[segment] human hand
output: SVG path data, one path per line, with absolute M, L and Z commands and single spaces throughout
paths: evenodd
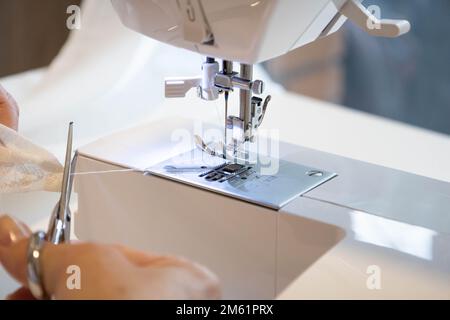
M 220 297 L 220 291 L 218 281 L 215 275 L 203 267 L 187 260 L 175 257 L 148 254 L 119 245 L 110 245 L 87 243 L 67 244 L 55 245 L 47 243 L 42 250 L 40 259 L 43 285 L 48 294 L 56 299 L 216 299 Z M 26 257 L 27 253 L 28 239 L 31 233 L 28 227 L 8 216 L 1 216 L 0 221 L 0 261 L 9 274 L 22 284 L 21 288 L 7 298 L 12 299 L 33 299 L 32 295 L 27 288 Z M 68 267 L 73 265 L 78 266 L 80 271 L 81 289 L 69 289 L 66 284 L 69 276 L 66 271 Z
M 0 85 L 0 123 L 17 131 L 18 130 L 19 110 L 18 106 L 16 102 L 12 96 Z

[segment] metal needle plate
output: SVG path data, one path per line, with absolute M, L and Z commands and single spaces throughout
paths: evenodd
M 170 159 L 146 169 L 148 173 L 165 178 L 239 199 L 256 204 L 278 210 L 294 199 L 335 177 L 336 174 L 286 161 L 285 160 L 266 157 L 258 160 L 256 164 L 234 164 L 226 160 L 209 155 L 196 149 Z

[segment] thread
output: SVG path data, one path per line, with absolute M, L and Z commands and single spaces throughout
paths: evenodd
M 111 170 L 97 171 L 79 172 L 72 173 L 71 176 L 72 176 L 91 175 L 96 174 L 119 173 L 117 172 L 140 172 L 145 173 L 145 171 L 144 170 L 134 169 L 118 169 L 116 170 Z

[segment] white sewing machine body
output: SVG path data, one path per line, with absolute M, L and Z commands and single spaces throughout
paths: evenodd
M 375 28 L 371 29 L 364 11 L 362 6 L 352 7 L 352 1 L 342 0 L 319 0 L 309 1 L 275 0 L 210 0 L 206 1 L 192 0 L 161 0 L 153 1 L 131 0 L 111 0 L 122 21 L 126 26 L 159 41 L 200 53 L 204 55 L 242 63 L 253 64 L 279 56 L 335 32 L 344 24 L 348 17 L 357 23 L 369 33 L 387 36 L 396 36 L 409 30 L 409 24 L 402 22 L 398 23 L 392 20 L 378 20 L 374 22 Z
M 271 96 L 259 97 L 266 89 L 263 81 L 253 79 L 253 64 L 276 57 L 337 31 L 348 18 L 370 35 L 388 37 L 397 37 L 410 31 L 409 21 L 384 19 L 375 16 L 361 4 L 361 0 L 318 0 L 314 1 L 262 0 L 234 0 L 230 1 L 212 0 L 208 1 L 196 0 L 145 1 L 139 0 L 112 0 L 113 5 L 124 25 L 145 35 L 165 43 L 190 50 L 207 56 L 201 67 L 202 72 L 201 76 L 165 79 L 165 97 L 184 97 L 190 89 L 196 88 L 199 97 L 206 101 L 217 100 L 222 93 L 225 98 L 224 155 L 229 145 L 232 149 L 230 153 L 236 154 L 238 145 L 253 141 L 256 137 L 256 132 L 264 118 Z M 235 91 L 239 91 L 239 115 L 228 115 L 228 96 Z M 233 62 L 240 63 L 239 73 L 234 71 Z M 222 66 L 217 62 L 218 58 L 222 59 Z
M 224 173 L 215 173 L 217 180 L 205 182 L 196 175 L 187 178 L 182 172 L 174 174 L 161 171 L 160 163 L 193 149 L 192 139 L 173 142 L 173 131 L 183 129 L 188 133 L 193 134 L 192 120 L 168 118 L 104 138 L 79 150 L 77 171 L 86 172 L 136 168 L 137 172 L 121 172 L 78 176 L 74 184 L 78 195 L 78 211 L 75 215 L 75 233 L 80 239 L 123 243 L 140 249 L 182 255 L 199 262 L 212 269 L 221 279 L 225 298 L 293 298 L 450 298 L 450 221 L 450 186 L 446 183 L 282 142 L 279 146 L 278 160 L 289 162 L 299 185 L 309 179 L 322 179 L 298 190 L 295 182 L 290 181 L 288 192 L 277 198 L 285 189 L 276 184 L 277 174 L 262 182 L 239 175 L 217 187 Z M 161 41 L 209 56 L 202 67 L 203 73 L 200 77 L 166 82 L 166 97 L 184 97 L 190 88 L 197 87 L 199 96 L 204 100 L 215 100 L 224 92 L 227 107 L 228 93 L 238 88 L 240 94 L 239 117 L 225 117 L 225 128 L 230 128 L 234 142 L 245 143 L 252 142 L 264 116 L 268 101 L 252 96 L 263 94 L 263 81 L 253 79 L 252 64 L 280 55 L 335 31 L 349 18 L 370 34 L 394 37 L 409 31 L 409 23 L 404 21 L 380 20 L 374 17 L 356 0 L 285 1 L 213 0 L 209 1 L 191 0 L 165 1 L 111 0 L 124 25 Z M 295 115 L 296 101 L 288 106 L 279 104 L 271 112 L 271 117 L 279 117 L 278 126 L 299 125 L 288 117 Z M 382 271 L 382 291 L 379 281 L 369 282 L 367 273 Z M 233 71 L 232 61 L 241 63 L 239 76 Z M 300 275 L 293 288 L 283 290 Z M 223 58 L 222 71 L 215 58 Z M 162 168 L 174 168 L 166 163 Z M 226 133 L 224 142 L 228 145 Z
M 160 1 L 112 0 L 113 4 L 122 20 L 126 26 L 160 41 L 197 52 L 201 54 L 228 60 L 251 64 L 270 59 L 313 41 L 317 39 L 333 17 L 337 14 L 338 9 L 345 0 L 334 1 L 328 0 L 304 1 L 255 1 L 251 0 L 229 1 L 214 0 L 204 1 Z M 330 28 L 324 35 L 335 31 L 346 21 L 345 16 L 336 23 L 335 28 Z
M 450 217 L 450 184 L 285 143 L 280 144 L 280 157 L 293 162 L 319 167 L 339 175 L 335 178 L 291 201 L 278 210 L 272 209 L 150 174 L 145 175 L 144 171 L 86 175 L 77 176 L 75 186 L 79 203 L 78 211 L 74 216 L 75 233 L 80 239 L 122 243 L 145 250 L 181 255 L 197 261 L 211 268 L 221 279 L 225 298 L 275 298 L 298 277 L 295 293 L 280 296 L 286 298 L 448 298 L 450 293 Z M 172 129 L 193 131 L 192 121 L 180 119 L 167 119 L 113 135 L 80 149 L 76 171 L 85 172 L 147 167 L 191 149 L 192 143 L 181 144 L 172 137 Z M 382 290 L 369 290 L 367 269 L 374 265 L 382 270 Z M 320 273 L 310 277 L 307 272 Z

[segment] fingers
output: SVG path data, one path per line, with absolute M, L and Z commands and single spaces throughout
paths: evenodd
M 53 245 L 47 242 L 42 249 L 40 258 L 43 286 L 47 293 L 57 298 L 67 299 L 80 298 L 109 298 L 113 299 L 122 298 L 199 298 L 204 299 L 220 297 L 220 289 L 217 277 L 207 269 L 202 266 L 182 258 L 150 254 L 118 245 L 104 245 L 89 243 Z M 25 287 L 27 286 L 27 255 L 30 231 L 25 225 L 7 216 L 2 216 L 0 220 L 0 262 L 8 273 Z M 68 266 L 77 266 L 83 274 L 81 278 L 83 290 L 79 291 L 69 290 L 67 286 L 68 272 Z M 24 287 L 9 296 L 10 299 L 29 299 L 29 293 Z
M 198 264 L 183 258 L 167 255 L 160 255 L 150 254 L 121 245 L 112 245 L 112 247 L 120 251 L 127 259 L 131 263 L 138 267 L 146 267 L 148 266 L 161 268 L 166 267 L 176 267 L 185 268 L 195 273 L 200 276 L 209 277 L 213 275 L 208 269 Z
M 155 255 L 146 253 L 136 250 L 130 248 L 123 245 L 117 244 L 113 245 L 111 245 L 111 247 L 118 251 L 124 256 L 125 256 L 128 261 L 134 265 L 139 267 L 143 267 L 149 264 L 154 262 L 160 258 L 160 256 Z
M 26 225 L 21 222 L 17 221 L 11 217 L 6 215 L 0 216 L 0 262 L 10 274 L 14 278 L 21 283 L 25 285 L 26 278 L 25 273 L 26 263 L 25 259 L 26 255 L 27 240 L 31 233 L 30 229 Z
M 18 127 L 19 113 L 19 109 L 17 104 L 13 97 L 0 85 L 0 123 L 17 131 Z
M 30 229 L 26 225 L 21 222 L 17 221 L 8 215 L 0 216 L 0 246 L 8 246 L 13 243 L 21 239 L 29 237 L 31 233 Z
M 17 281 L 26 287 L 27 283 L 27 276 L 26 272 L 27 262 L 27 253 L 29 238 L 31 231 L 24 223 L 17 221 L 9 216 L 5 215 L 0 217 L 0 262 L 8 273 Z M 53 259 L 49 259 L 50 263 L 54 263 Z M 48 243 L 44 247 L 51 247 Z
M 44 271 L 43 278 L 47 292 L 51 294 L 57 299 L 127 299 L 133 293 L 133 287 L 132 283 L 141 283 L 142 279 L 136 279 L 135 272 L 137 268 L 130 263 L 121 252 L 112 246 L 92 243 L 81 243 L 77 244 L 51 246 L 45 247 L 42 255 L 43 271 Z M 76 273 L 79 280 L 80 290 L 71 290 L 68 285 L 69 274 L 75 275 Z
M 149 281 L 148 289 L 153 286 L 158 287 L 157 283 L 164 279 L 160 288 L 140 298 L 155 298 L 162 299 L 166 298 L 209 299 L 219 299 L 221 295 L 220 284 L 217 276 L 208 269 L 201 265 L 183 258 L 172 256 L 165 256 L 149 254 L 120 245 L 114 245 L 113 247 L 120 251 L 126 257 L 130 263 L 139 268 L 142 273 L 142 281 Z
M 189 266 L 190 267 L 198 267 L 194 263 L 184 258 L 167 255 L 160 255 L 152 254 L 133 249 L 119 244 L 111 245 L 111 247 L 114 248 L 123 254 L 127 259 L 131 263 L 138 267 L 144 267 L 149 265 L 156 266 L 163 266 L 167 265 L 181 267 Z
M 40 262 L 42 273 L 42 284 L 45 290 L 49 295 L 57 298 L 65 289 L 67 275 L 66 274 L 67 267 L 72 264 L 83 266 L 87 261 L 92 264 L 82 269 L 87 270 L 95 268 L 96 258 L 98 259 L 101 254 L 100 250 L 96 250 L 89 249 L 89 245 L 84 244 L 66 245 L 68 244 L 54 245 L 50 243 L 46 243 L 41 251 Z M 27 254 L 29 242 L 29 238 L 23 238 L 6 246 L 0 246 L 0 261 L 6 271 L 17 281 L 25 287 L 28 287 L 27 276 Z M 22 291 L 12 294 L 13 299 L 22 296 L 25 292 Z M 66 298 L 72 298 L 70 293 L 63 296 Z
M 26 275 L 27 256 L 28 238 L 24 238 L 7 246 L 0 246 L 0 262 L 3 266 L 6 271 L 17 281 L 21 283 L 22 285 L 26 285 L 27 278 Z
M 40 262 L 43 272 L 42 279 L 44 287 L 48 294 L 53 294 L 56 287 L 65 271 L 68 253 L 71 245 L 60 245 L 56 246 L 46 242 L 41 252 Z M 28 286 L 27 277 L 27 254 L 29 242 L 29 237 L 26 237 L 14 242 L 7 246 L 0 246 L 0 262 L 8 273 L 17 281 L 26 287 Z M 76 253 L 74 257 L 76 260 Z
M 67 299 L 89 297 L 93 298 L 105 297 L 116 292 L 109 287 L 121 274 L 124 279 L 122 287 L 126 284 L 124 274 L 130 274 L 130 272 L 121 272 L 119 266 L 131 265 L 123 255 L 118 250 L 106 245 L 99 245 L 87 243 L 54 245 L 50 243 L 46 243 L 41 251 L 40 262 L 42 273 L 43 287 L 48 294 L 57 298 Z M 27 255 L 30 230 L 10 217 L 4 216 L 0 218 L 0 235 L 5 239 L 0 248 L 0 262 L 8 273 L 18 282 L 27 288 Z M 79 266 L 83 271 L 86 287 L 84 291 L 69 291 L 66 285 L 67 275 L 67 268 L 71 265 Z M 11 299 L 26 298 L 26 289 L 11 294 Z

